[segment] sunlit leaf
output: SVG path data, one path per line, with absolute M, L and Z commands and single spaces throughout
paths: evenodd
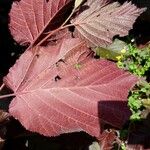
M 127 35 L 129 30 L 131 29 L 133 24 L 136 19 L 145 9 L 139 9 L 134 5 L 130 3 L 132 2 L 127 2 L 120 6 L 121 5 L 117 2 L 113 2 L 115 3 L 108 4 L 108 0 L 88 0 L 84 5 L 86 9 L 83 11 L 72 20 L 71 21 L 74 26 L 75 26 L 77 34 L 76 36 L 80 37 L 86 40 L 88 45 L 93 46 L 105 46 L 111 43 L 112 43 L 112 39 L 114 35 L 118 35 L 123 36 Z
M 36 43 L 36 44 L 40 41 L 45 37 L 46 33 L 51 31 L 59 27 L 64 21 L 67 17 L 71 11 L 72 6 L 72 2 L 69 1 L 71 0 L 22 0 L 18 1 L 14 1 L 12 8 L 10 12 L 10 25 L 9 23 L 10 30 L 13 36 L 16 41 L 23 45 Z
M 20 121 L 26 129 L 48 136 L 55 136 L 64 133 L 79 131 L 84 131 L 94 136 L 99 137 L 101 129 L 101 122 L 106 123 L 119 128 L 123 125 L 130 115 L 130 111 L 127 107 L 127 98 L 129 90 L 137 81 L 136 77 L 124 71 L 117 68 L 116 64 L 106 60 L 100 60 L 94 59 L 92 54 L 83 42 L 78 39 L 75 38 L 71 39 L 65 39 L 55 46 L 43 47 L 35 47 L 30 50 L 25 52 L 11 69 L 8 75 L 4 79 L 5 84 L 13 90 L 16 96 L 12 101 L 9 107 L 10 114 Z M 75 67 L 76 64 L 80 64 L 79 68 Z

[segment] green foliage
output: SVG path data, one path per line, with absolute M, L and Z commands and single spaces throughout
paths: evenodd
M 129 106 L 132 113 L 131 117 L 129 118 L 135 120 L 139 120 L 140 118 L 141 111 L 140 110 L 141 106 L 142 106 L 140 98 L 140 94 L 138 93 L 141 91 L 135 91 L 137 92 L 131 91 L 132 94 L 131 95 L 128 99 L 128 106 Z
M 123 68 L 130 71 L 132 73 L 141 77 L 144 76 L 145 76 L 146 72 L 150 69 L 150 47 L 145 48 L 143 49 L 139 49 L 134 46 L 135 45 L 129 44 L 128 46 L 128 50 L 125 51 L 127 52 L 123 55 L 121 55 L 120 60 L 119 58 L 117 65 L 118 63 L 118 67 Z
M 126 146 L 125 143 L 122 142 L 121 145 L 120 150 L 126 150 Z
M 140 120 L 141 118 L 141 114 L 142 110 L 146 108 L 150 109 L 150 84 L 146 81 L 147 75 L 147 73 L 150 69 L 150 47 L 147 47 L 143 49 L 139 49 L 133 45 L 129 43 L 128 48 L 125 53 L 124 53 L 118 57 L 118 61 L 117 63 L 118 67 L 128 70 L 132 73 L 140 77 L 144 77 L 140 79 L 142 80 L 134 87 L 134 88 L 130 93 L 128 100 L 128 106 L 129 106 L 132 113 L 131 117 L 129 118 L 132 120 Z

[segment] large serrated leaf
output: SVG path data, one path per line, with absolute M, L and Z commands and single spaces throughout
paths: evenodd
M 20 121 L 26 129 L 48 136 L 55 136 L 64 133 L 79 131 L 85 131 L 90 134 L 99 137 L 101 129 L 101 125 L 100 122 L 110 124 L 117 127 L 121 127 L 128 118 L 130 113 L 126 105 L 128 93 L 129 89 L 136 83 L 137 79 L 136 77 L 124 71 L 117 68 L 115 64 L 109 61 L 93 59 L 91 54 L 83 42 L 75 38 L 73 39 L 65 39 L 55 46 L 45 47 L 35 47 L 24 53 L 10 70 L 9 74 L 4 79 L 4 83 L 13 90 L 16 96 L 12 101 L 9 107 L 10 114 Z
M 70 1 L 72 0 L 22 0 L 18 1 L 15 1 L 12 6 L 12 8 L 10 12 L 10 22 L 9 26 L 12 34 L 15 40 L 21 44 L 23 45 L 36 43 L 37 44 L 46 34 L 46 33 L 51 31 L 59 27 L 64 21 L 67 17 L 71 11 L 72 6 L 73 2 Z
M 93 46 L 105 46 L 111 43 L 114 35 L 118 35 L 123 36 L 127 35 L 129 30 L 131 29 L 133 24 L 135 20 L 145 9 L 139 9 L 134 5 L 131 4 L 131 2 L 127 2 L 120 6 L 121 5 L 117 2 L 109 4 L 108 5 L 108 0 L 88 0 L 85 4 L 86 9 L 77 16 L 71 21 L 72 23 L 75 27 L 77 31 L 77 36 L 78 36 L 86 40 L 88 45 Z

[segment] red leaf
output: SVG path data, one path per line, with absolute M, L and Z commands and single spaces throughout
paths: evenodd
M 96 46 L 105 46 L 111 43 L 112 41 L 113 36 L 118 34 L 122 36 L 127 35 L 129 30 L 131 29 L 133 24 L 135 20 L 145 9 L 139 9 L 133 5 L 131 5 L 131 2 L 127 2 L 122 5 L 122 6 L 117 2 L 111 4 L 107 4 L 108 0 L 88 0 L 85 4 L 85 6 L 90 7 L 84 11 L 77 16 L 72 21 L 73 25 L 75 26 L 77 30 L 78 36 L 86 40 L 88 44 Z
M 70 11 L 71 4 L 67 2 L 70 0 L 20 0 L 19 2 L 17 1 L 14 2 L 12 6 L 12 8 L 10 12 L 10 29 L 12 34 L 16 41 L 24 45 L 25 44 L 30 44 L 36 41 L 45 35 L 42 34 L 45 32 L 47 32 L 53 30 L 56 28 L 58 28 L 66 17 L 65 16 L 66 10 L 65 12 L 61 12 L 64 6 L 65 7 L 67 4 L 67 13 L 71 12 Z M 56 19 L 54 18 L 57 16 L 58 16 Z
M 99 139 L 100 141 L 100 145 L 102 150 L 111 150 L 113 147 L 114 141 L 116 140 L 116 136 L 115 131 L 109 131 L 105 130 L 102 134 L 101 138 Z
M 88 133 L 97 137 L 100 135 L 100 121 L 111 124 L 114 126 L 120 127 L 128 119 L 129 111 L 125 105 L 119 105 L 122 107 L 116 107 L 115 102 L 122 103 L 126 102 L 129 89 L 134 85 L 137 80 L 138 79 L 134 76 L 117 68 L 115 64 L 106 60 L 99 60 L 93 59 L 85 45 L 77 39 L 64 39 L 62 43 L 52 47 L 38 47 L 34 48 L 30 51 L 26 51 L 20 58 L 15 65 L 11 68 L 9 74 L 4 79 L 5 84 L 7 85 L 15 92 L 16 96 L 11 103 L 9 109 L 10 113 L 24 125 L 26 129 L 40 133 L 49 136 L 55 136 L 64 133 L 78 131 L 85 131 Z M 99 103 L 102 103 L 102 109 L 102 113 L 99 107 Z M 109 102 L 113 103 L 112 107 Z M 106 117 L 105 112 L 108 112 Z

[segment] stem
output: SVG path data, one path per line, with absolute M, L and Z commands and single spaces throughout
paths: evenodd
M 11 93 L 13 94 L 8 94 L 0 96 L 0 99 L 11 97 L 16 96 L 15 93 Z
M 36 45 L 39 46 L 45 42 L 49 37 L 60 30 L 64 29 L 68 27 L 73 26 L 73 24 L 67 24 L 69 25 L 61 26 L 62 27 L 55 29 L 57 30 L 54 30 L 44 38 Z
M 0 87 L 0 91 L 4 88 L 5 84 L 3 82 L 2 85 Z
M 72 16 L 76 9 L 75 7 L 74 7 L 70 15 L 69 16 L 61 26 L 61 27 L 65 25 L 69 20 Z
M 73 24 L 71 24 L 65 25 L 72 16 L 76 9 L 77 8 L 73 8 L 73 9 L 70 15 L 69 16 L 61 26 L 55 30 L 54 30 L 43 39 L 36 45 L 39 46 L 40 45 L 45 41 L 53 34 L 59 31 L 60 30 L 64 29 L 68 27 L 73 26 Z
M 75 11 L 76 7 L 75 9 L 74 7 L 70 15 L 69 16 L 62 25 L 58 28 L 52 31 L 50 31 L 50 34 L 49 34 L 38 43 L 37 42 L 37 46 L 39 46 L 45 42 L 49 37 L 60 30 L 64 29 L 70 26 L 73 26 L 73 24 L 65 25 L 71 17 Z M 35 46 L 35 43 L 37 39 L 35 40 L 34 41 L 27 49 L 28 50 Z M 44 28 L 38 37 L 39 37 L 43 34 L 45 34 L 43 32 L 48 25 L 49 24 L 48 22 L 45 28 Z

